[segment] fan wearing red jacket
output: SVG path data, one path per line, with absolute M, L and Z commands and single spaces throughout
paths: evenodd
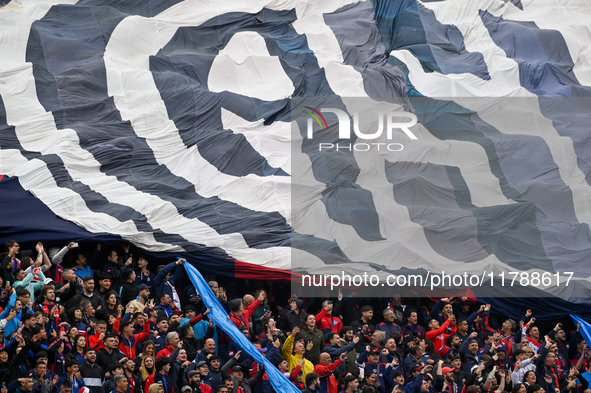
M 331 357 L 327 352 L 320 353 L 319 362 L 314 369 L 314 373 L 320 375 L 321 379 L 321 383 L 319 391 L 321 393 L 338 393 L 338 385 L 335 377 L 333 373 L 343 362 L 347 355 L 346 353 L 342 353 L 339 358 L 333 363 Z
M 245 311 L 242 303 L 242 299 L 235 299 L 230 302 L 230 307 L 231 311 L 230 315 L 230 319 L 235 326 L 239 328 L 245 325 L 249 330 L 249 339 L 251 338 L 250 335 L 249 320 L 251 316 L 264 300 L 266 296 L 266 292 L 262 291 L 259 295 L 258 299 L 251 303 Z
M 341 329 L 343 326 L 342 321 L 337 317 L 333 316 L 333 303 L 329 300 L 325 300 L 322 304 L 322 309 L 316 316 L 316 322 L 318 329 L 322 331 L 326 340 L 327 336 L 331 333 L 335 333 L 339 334 Z
M 456 320 L 454 314 L 450 314 L 448 318 L 443 325 L 439 326 L 439 321 L 435 319 L 431 319 L 428 324 L 429 331 L 425 333 L 425 338 L 429 339 L 433 341 L 435 351 L 438 352 L 441 347 L 445 346 L 447 338 L 454 334 L 456 334 L 457 330 Z M 451 323 L 452 329 L 450 334 L 443 334 L 447 330 Z
M 120 333 L 121 341 L 118 346 L 119 350 L 129 359 L 136 359 L 135 348 L 136 344 L 142 342 L 148 338 L 150 334 L 150 323 L 141 316 L 137 318 L 143 320 L 143 331 L 137 334 L 133 334 L 134 329 L 133 326 L 133 321 L 128 321 L 121 323 L 120 318 L 117 318 L 112 329 L 116 332 Z

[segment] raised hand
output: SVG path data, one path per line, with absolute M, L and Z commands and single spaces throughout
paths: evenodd
M 310 341 L 306 344 L 306 350 L 309 351 L 313 348 L 313 343 L 314 342 Z

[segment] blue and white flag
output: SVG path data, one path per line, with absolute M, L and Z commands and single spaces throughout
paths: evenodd
M 0 1 L 0 166 L 1 238 L 24 240 L 124 239 L 150 252 L 188 255 L 215 261 L 232 275 L 253 278 L 258 270 L 268 272 L 376 274 L 382 281 L 389 274 L 407 269 L 449 274 L 500 275 L 540 291 L 522 291 L 537 296 L 555 296 L 577 302 L 590 296 L 591 224 L 591 137 L 589 119 L 591 88 L 591 9 L 584 4 L 526 0 L 367 1 L 249 0 L 227 1 L 189 0 L 45 0 Z M 339 107 L 346 109 L 346 97 L 377 103 L 393 103 L 416 115 L 418 124 L 411 128 L 417 140 L 404 139 L 401 150 L 376 152 L 350 151 L 314 152 L 304 135 L 294 135 L 292 110 L 293 100 L 320 98 L 343 100 Z M 307 180 L 296 201 L 291 192 L 294 178 Z M 334 130 L 313 111 L 323 111 L 308 105 L 319 121 L 313 125 Z M 507 296 L 506 288 L 494 287 L 494 296 Z

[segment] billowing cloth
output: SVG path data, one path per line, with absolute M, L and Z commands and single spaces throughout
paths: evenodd
M 308 273 L 375 273 L 383 282 L 390 273 L 437 273 L 482 275 L 533 272 L 548 273 L 549 280 L 520 280 L 537 291 L 487 290 L 471 283 L 477 297 L 534 296 L 559 297 L 568 304 L 590 298 L 591 218 L 591 152 L 588 128 L 591 69 L 589 42 L 580 38 L 591 33 L 589 7 L 561 2 L 503 1 L 332 0 L 328 1 L 280 0 L 209 2 L 197 0 L 78 2 L 47 0 L 43 3 L 23 1 L 0 5 L 0 176 L 0 203 L 12 209 L 0 209 L 0 239 L 46 239 L 54 241 L 124 239 L 154 254 L 187 256 L 205 271 L 224 271 L 237 277 L 275 278 Z M 338 143 L 336 116 L 322 111 L 326 98 L 336 109 L 353 112 L 348 97 L 364 100 L 368 108 L 387 103 L 416 116 L 415 139 L 399 131 L 389 141 L 384 133 L 375 142 L 397 142 L 403 149 L 319 151 L 317 140 L 306 138 L 308 119 L 325 143 Z M 354 134 L 347 143 L 371 143 Z M 366 136 L 377 124 L 361 124 Z
M 204 303 L 211 311 L 208 315 L 211 320 L 223 331 L 231 337 L 234 343 L 236 343 L 259 364 L 264 364 L 266 372 L 272 385 L 276 392 L 281 393 L 298 393 L 299 391 L 274 365 L 265 358 L 262 354 L 238 329 L 229 319 L 225 311 L 215 296 L 198 270 L 192 265 L 185 263 L 184 265 L 187 273 L 192 283 L 200 294 Z

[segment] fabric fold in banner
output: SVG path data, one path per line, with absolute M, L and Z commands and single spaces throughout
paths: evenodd
M 200 273 L 196 268 L 189 263 L 184 263 L 185 270 L 207 308 L 211 310 L 209 317 L 218 327 L 231 337 L 234 342 L 235 342 L 259 364 L 264 364 L 267 373 L 274 390 L 278 393 L 301 393 L 281 372 L 264 357 L 261 353 L 236 327 L 228 318 L 228 316 Z

